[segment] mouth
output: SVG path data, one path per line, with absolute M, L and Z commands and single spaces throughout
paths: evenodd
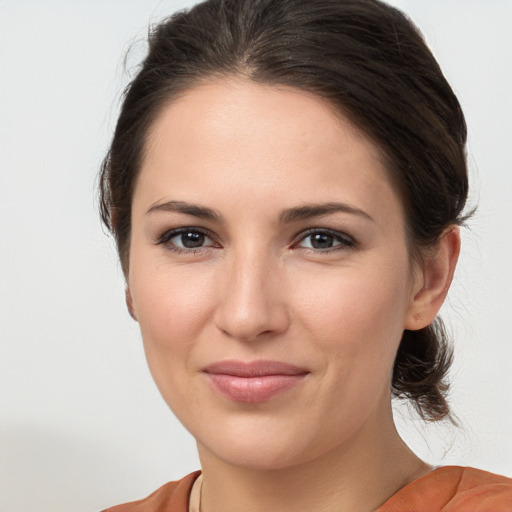
M 306 369 L 293 365 L 276 361 L 257 360 L 248 363 L 239 361 L 230 360 L 213 363 L 202 370 L 215 390 L 225 397 L 237 402 L 253 403 L 264 402 L 277 395 L 294 388 L 304 380 L 310 372 Z

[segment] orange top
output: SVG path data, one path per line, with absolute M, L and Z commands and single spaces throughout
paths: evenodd
M 375 512 L 512 512 L 512 479 L 473 468 L 454 466 L 446 466 L 436 470 L 404 487 L 378 508 Z M 143 500 L 112 507 L 102 512 L 188 512 L 189 497 L 192 486 L 201 471 L 197 471 L 176 482 L 169 482 Z
M 512 479 L 470 467 L 446 466 L 435 470 L 423 477 L 414 481 L 400 490 L 375 511 L 377 512 L 512 512 Z

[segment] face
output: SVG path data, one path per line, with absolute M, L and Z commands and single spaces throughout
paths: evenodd
M 411 313 L 411 304 L 416 285 L 407 250 L 403 209 L 374 145 L 351 124 L 319 98 L 294 89 L 230 80 L 204 83 L 165 107 L 152 127 L 134 195 L 127 298 L 133 314 L 139 323 L 150 370 L 166 402 L 198 442 L 200 455 L 251 468 L 278 468 L 304 462 L 337 450 L 342 451 L 359 436 L 376 436 L 390 417 L 390 382 L 394 357 Z

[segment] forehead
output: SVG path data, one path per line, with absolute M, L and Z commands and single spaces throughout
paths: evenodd
M 242 141 L 247 150 L 252 143 L 259 153 L 263 144 L 270 148 L 278 143 L 284 151 L 282 140 L 287 134 L 298 143 L 307 142 L 305 149 L 327 149 L 331 152 L 337 148 L 345 153 L 351 141 L 347 144 L 348 139 L 358 139 L 365 147 L 370 156 L 381 162 L 381 152 L 375 144 L 327 100 L 311 93 L 293 87 L 257 83 L 239 78 L 212 78 L 198 84 L 163 106 L 148 133 L 146 148 L 146 155 L 165 138 L 165 145 L 170 142 L 170 136 L 183 150 L 192 144 L 197 149 L 204 146 L 214 137 L 216 146 L 223 142 L 229 147 L 234 141 Z M 316 131 L 321 125 L 322 129 L 320 134 Z
M 306 202 L 345 199 L 339 195 L 350 194 L 352 200 L 367 204 L 379 198 L 388 202 L 398 200 L 391 188 L 380 151 L 367 137 L 327 101 L 312 94 L 290 87 L 264 85 L 243 80 L 225 79 L 205 82 L 191 89 L 162 108 L 148 135 L 144 160 L 136 189 L 136 199 L 143 191 L 147 201 L 157 201 L 167 194 L 187 195 L 194 194 L 194 200 L 208 201 L 231 188 L 236 188 L 239 196 L 246 195 L 250 205 L 260 195 L 263 201 L 276 200 L 282 202 Z

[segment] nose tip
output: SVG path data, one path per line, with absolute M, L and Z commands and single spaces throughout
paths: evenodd
M 233 268 L 230 276 L 224 281 L 217 310 L 215 319 L 217 327 L 227 335 L 240 341 L 247 342 L 274 336 L 283 332 L 287 329 L 289 322 L 287 310 L 281 293 L 278 279 L 262 267 L 258 268 L 253 264 L 243 268 Z
M 248 342 L 265 337 L 268 337 L 281 331 L 276 324 L 271 326 L 269 320 L 257 321 L 252 315 L 244 318 L 232 318 L 227 321 L 218 324 L 222 331 L 229 336 L 242 342 Z

